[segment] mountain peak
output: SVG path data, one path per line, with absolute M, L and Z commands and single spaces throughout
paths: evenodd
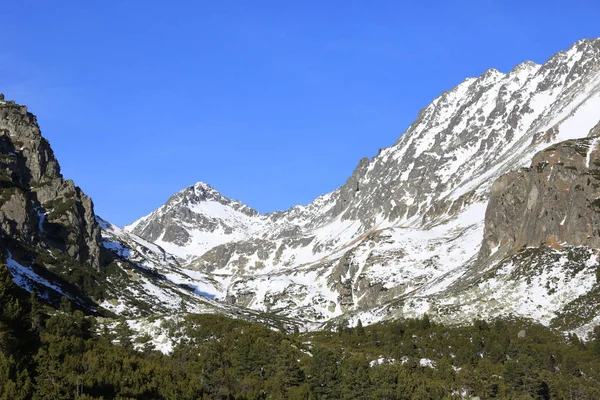
M 579 40 L 572 45 L 571 48 L 580 48 L 581 46 L 588 45 L 600 45 L 600 37 L 595 37 L 597 38 L 586 38 Z
M 589 39 L 583 39 L 578 41 L 571 46 L 568 50 L 559 52 L 557 55 L 577 60 L 584 59 L 594 58 L 595 59 L 600 56 L 600 38 L 591 38 Z
M 483 77 L 490 76 L 504 76 L 505 74 L 497 69 L 495 68 L 488 68 L 482 75 Z
M 526 61 L 521 63 L 515 66 L 509 73 L 517 72 L 527 70 L 534 70 L 539 69 L 540 65 L 540 64 L 534 62 L 529 60 Z
M 208 184 L 200 181 L 177 192 L 170 198 L 166 204 L 167 205 L 173 206 L 180 203 L 195 203 L 212 200 L 222 203 L 229 203 L 235 201 L 229 199 L 221 194 L 221 193 Z
M 257 211 L 236 200 L 229 199 L 205 182 L 198 182 L 176 193 L 161 207 L 125 227 L 126 230 L 162 246 L 166 250 L 182 259 L 201 254 L 215 246 L 232 241 L 244 239 L 261 226 L 261 214 Z
M 209 184 L 202 181 L 201 181 L 194 183 L 193 187 L 197 189 L 208 190 L 213 189 Z

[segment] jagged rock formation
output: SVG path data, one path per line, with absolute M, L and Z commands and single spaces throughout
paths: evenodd
M 64 180 L 60 172 L 59 165 L 48 143 L 41 135 L 35 116 L 27 111 L 25 106 L 18 105 L 13 102 L 0 101 L 0 227 L 3 237 L 18 240 L 28 245 L 42 248 L 51 247 L 64 252 L 77 261 L 99 269 L 101 262 L 100 228 L 96 222 L 92 200 L 69 180 Z

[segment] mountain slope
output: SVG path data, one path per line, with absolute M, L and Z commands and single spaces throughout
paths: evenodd
M 263 215 L 200 182 L 174 195 L 164 206 L 122 230 L 95 216 L 91 200 L 71 182 L 63 180 L 59 167 L 32 114 L 11 102 L 0 101 L 0 148 L 2 168 L 0 206 L 1 248 L 17 284 L 56 305 L 63 294 L 88 313 L 119 314 L 132 318 L 187 313 L 218 313 L 277 326 L 302 324 L 309 329 L 332 324 L 341 319 L 369 323 L 428 312 L 442 321 L 461 323 L 479 315 L 487 318 L 513 313 L 567 330 L 587 330 L 598 320 L 597 253 L 600 234 L 596 229 L 596 172 L 600 123 L 600 40 L 583 40 L 539 66 L 527 61 L 506 74 L 491 69 L 478 78 L 470 78 L 431 102 L 396 143 L 370 160 L 364 158 L 344 185 L 308 205 Z
M 0 247 L 2 255 L 18 283 L 25 288 L 38 291 L 49 301 L 57 301 L 60 296 L 67 294 L 73 301 L 89 308 L 100 294 L 96 284 L 101 278 L 100 270 L 104 260 L 100 243 L 100 229 L 95 219 L 92 201 L 71 181 L 63 179 L 59 165 L 48 143 L 41 135 L 35 116 L 27 111 L 26 107 L 4 99 L 0 94 Z M 85 263 L 86 268 L 78 268 Z
M 269 326 L 278 327 L 282 326 L 290 328 L 297 324 L 292 320 L 238 307 L 213 300 L 223 289 L 223 283 L 197 271 L 190 270 L 182 267 L 174 256 L 166 252 L 161 248 L 98 218 L 98 222 L 102 229 L 103 246 L 118 256 L 108 268 L 112 270 L 107 279 L 112 286 L 111 297 L 107 297 L 100 306 L 117 314 L 132 318 L 181 315 L 189 313 L 198 314 L 218 314 L 255 322 L 260 322 Z
M 394 301 L 365 313 L 355 312 L 353 319 L 360 317 L 369 321 L 419 315 L 425 311 L 447 323 L 468 321 L 474 318 L 490 319 L 505 315 L 513 315 L 532 319 L 563 330 L 574 330 L 583 335 L 600 322 L 600 274 L 598 213 L 600 149 L 599 138 L 595 137 L 562 142 L 543 150 L 534 157 L 530 167 L 511 172 L 501 177 L 493 184 L 486 212 L 483 243 L 476 258 L 466 265 L 451 271 L 442 279 L 430 281 L 409 295 L 398 297 Z

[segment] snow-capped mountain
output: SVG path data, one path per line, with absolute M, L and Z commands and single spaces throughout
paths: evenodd
M 224 243 L 246 239 L 260 230 L 263 225 L 259 213 L 238 201 L 231 200 L 223 196 L 207 184 L 200 182 L 175 194 L 163 206 L 146 216 L 125 227 L 125 230 L 138 235 L 161 246 L 169 252 L 183 259 L 202 254 L 209 249 Z
M 383 150 L 371 160 L 363 159 L 343 186 L 307 205 L 263 216 L 237 202 L 226 199 L 210 188 L 210 196 L 194 194 L 207 186 L 200 184 L 176 194 L 167 204 L 125 229 L 157 243 L 186 261 L 187 266 L 228 283 L 225 291 L 215 297 L 249 308 L 273 312 L 318 323 L 343 315 L 355 315 L 371 321 L 398 315 L 413 315 L 429 311 L 441 315 L 434 305 L 440 302 L 435 296 L 448 290 L 463 290 L 458 281 L 488 269 L 493 263 L 480 253 L 491 183 L 504 174 L 529 166 L 534 155 L 551 144 L 588 135 L 596 128 L 600 118 L 600 39 L 579 41 L 568 50 L 559 52 L 542 65 L 526 62 L 505 73 L 491 69 L 479 77 L 467 79 L 450 91 L 445 92 L 420 111 L 415 121 L 393 146 Z M 557 314 L 572 299 L 567 296 L 548 312 Z M 395 304 L 400 313 L 390 313 L 390 304 Z M 214 207 L 213 197 L 223 199 L 216 202 L 224 207 Z
M 492 69 L 477 78 L 469 78 L 420 111 L 416 120 L 393 145 L 371 159 L 363 159 L 344 185 L 307 205 L 263 215 L 238 201 L 231 200 L 201 182 L 174 195 L 165 205 L 122 230 L 96 216 L 92 202 L 72 181 L 64 180 L 48 142 L 41 135 L 35 116 L 19 105 L 0 99 L 0 244 L 16 283 L 56 305 L 64 295 L 80 308 L 104 315 L 120 314 L 130 318 L 187 313 L 220 313 L 276 326 L 301 324 L 310 329 L 334 323 L 338 319 L 367 323 L 427 313 L 440 320 L 455 323 L 510 314 L 528 317 L 563 330 L 584 332 L 600 321 L 599 281 L 600 215 L 600 39 L 579 41 L 567 51 L 560 52 L 541 66 L 527 61 L 506 74 Z

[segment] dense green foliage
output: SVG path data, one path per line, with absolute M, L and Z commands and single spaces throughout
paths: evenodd
M 600 399 L 600 328 L 595 330 L 593 340 L 585 343 L 573 334 L 566 338 L 541 326 L 515 320 L 475 321 L 470 327 L 450 328 L 438 325 L 426 318 L 350 328 L 341 322 L 337 332 L 283 334 L 260 325 L 213 315 L 190 315 L 183 319 L 170 319 L 170 332 L 179 344 L 169 357 L 152 349 L 146 336 L 135 338 L 124 320 L 113 324 L 99 324 L 95 318 L 73 310 L 68 299 L 64 298 L 59 310 L 50 309 L 14 285 L 9 269 L 0 266 L 0 399 L 174 399 L 450 399 L 468 397 L 515 399 Z

